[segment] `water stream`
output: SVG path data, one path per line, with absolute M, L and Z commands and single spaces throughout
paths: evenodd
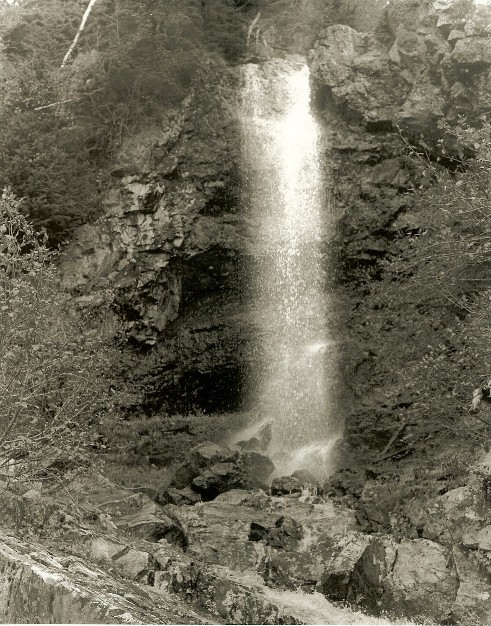
M 330 471 L 332 445 L 340 436 L 333 391 L 337 368 L 336 343 L 328 325 L 332 306 L 327 289 L 325 242 L 332 221 L 325 191 L 327 183 L 322 165 L 323 136 L 311 108 L 309 70 L 305 62 L 296 59 L 289 61 L 276 60 L 260 65 L 245 65 L 242 103 L 244 196 L 248 212 L 253 263 L 251 274 L 254 323 L 256 327 L 262 365 L 252 392 L 260 423 L 272 423 L 272 440 L 268 450 L 280 475 L 302 468 L 326 475 Z

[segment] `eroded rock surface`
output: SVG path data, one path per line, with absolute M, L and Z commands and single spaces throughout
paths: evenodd
M 478 101 L 485 103 L 485 98 L 475 96 L 487 93 L 489 81 L 490 10 L 488 6 L 477 6 L 470 2 L 453 3 L 449 6 L 436 2 L 407 2 L 403 0 L 392 0 L 387 6 L 378 26 L 370 32 L 360 32 L 346 25 L 333 25 L 322 32 L 311 56 L 311 67 L 320 96 L 336 107 L 347 119 L 363 123 L 367 131 L 382 132 L 397 126 L 408 134 L 421 133 L 430 138 L 438 135 L 437 122 L 443 118 L 454 120 L 458 114 L 471 111 L 474 116 L 479 115 Z

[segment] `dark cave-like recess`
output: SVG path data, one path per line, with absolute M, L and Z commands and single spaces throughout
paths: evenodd
M 149 408 L 153 411 L 164 411 L 169 414 L 184 415 L 199 412 L 214 414 L 219 413 L 238 412 L 246 410 L 246 394 L 244 390 L 244 371 L 240 365 L 215 368 L 210 371 L 202 372 L 195 370 L 188 370 L 177 375 L 170 381 L 168 385 L 164 384 L 149 402 Z

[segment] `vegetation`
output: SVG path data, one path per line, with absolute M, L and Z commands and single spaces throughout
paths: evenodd
M 143 2 L 139 0 L 105 0 L 94 5 L 84 30 L 67 64 L 61 68 L 63 58 L 72 43 L 87 3 L 76 0 L 25 0 L 21 3 L 3 9 L 0 30 L 0 74 L 5 85 L 0 102 L 0 187 L 9 185 L 18 196 L 25 198 L 27 210 L 36 227 L 46 229 L 51 246 L 62 243 L 77 225 L 92 220 L 101 210 L 100 192 L 104 182 L 104 166 L 119 145 L 123 136 L 152 121 L 158 124 L 164 110 L 177 105 L 192 92 L 197 82 L 223 70 L 223 60 L 236 60 L 244 50 L 246 17 L 229 0 L 210 0 L 205 3 L 206 10 L 194 0 L 174 0 Z
M 104 376 L 110 356 L 108 340 L 111 329 L 100 312 L 96 317 L 78 311 L 69 295 L 60 288 L 60 280 L 44 236 L 35 231 L 21 211 L 22 206 L 10 190 L 5 189 L 0 200 L 0 352 L 0 474 L 8 474 L 14 467 L 17 475 L 31 475 L 60 456 L 66 462 L 83 461 L 87 454 L 87 447 L 91 442 L 91 425 L 106 407 L 108 399 L 108 382 Z
M 460 484 L 476 454 L 487 446 L 491 419 L 487 402 L 471 407 L 474 389 L 485 388 L 490 377 L 491 347 L 489 340 L 489 317 L 491 250 L 489 203 L 490 139 L 489 119 L 483 118 L 479 128 L 469 126 L 463 119 L 456 127 L 441 125 L 446 137 L 440 142 L 440 158 L 430 153 L 428 147 L 406 145 L 408 166 L 413 172 L 414 187 L 410 191 L 408 213 L 412 220 L 391 235 L 385 259 L 359 280 L 353 291 L 361 295 L 347 323 L 356 336 L 350 368 L 356 405 L 348 421 L 347 439 L 364 467 L 369 466 L 380 481 L 391 482 L 392 489 L 380 492 L 379 508 L 407 510 L 413 498 L 429 498 Z M 450 149 L 454 160 L 451 169 L 439 164 L 449 156 Z M 360 496 L 364 478 L 355 489 Z

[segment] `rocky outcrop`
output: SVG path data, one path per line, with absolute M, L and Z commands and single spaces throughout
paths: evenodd
M 112 181 L 105 195 L 105 215 L 95 224 L 82 227 L 65 253 L 61 267 L 67 287 L 94 295 L 98 289 L 109 288 L 113 290 L 125 324 L 124 331 L 139 342 L 151 345 L 169 322 L 175 319 L 182 302 L 191 300 L 195 293 L 226 282 L 238 247 L 239 227 L 236 215 L 235 161 L 232 151 L 237 148 L 230 141 L 235 120 L 228 112 L 227 98 L 231 97 L 233 77 L 226 75 L 215 103 L 216 111 L 204 113 L 200 108 L 206 104 L 190 97 L 179 110 L 168 112 L 160 128 L 146 128 L 140 133 L 125 140 L 112 166 Z M 199 260 L 206 256 L 207 265 L 199 275 Z M 206 124 L 213 126 L 213 137 L 209 136 L 204 128 Z M 213 250 L 217 262 L 213 265 Z
M 477 95 L 488 93 L 490 62 L 490 8 L 483 5 L 476 6 L 471 2 L 408 2 L 404 0 L 391 0 L 377 27 L 371 32 L 359 32 L 349 26 L 338 24 L 323 30 L 311 55 L 311 66 L 317 91 L 322 102 L 329 102 L 348 120 L 363 124 L 369 132 L 388 131 L 395 127 L 412 136 L 438 137 L 438 121 L 444 119 L 455 121 L 458 114 L 471 112 L 476 118 L 482 112 L 477 103 Z
M 177 110 L 162 111 L 162 122 L 157 126 L 146 126 L 138 133 L 124 139 L 105 181 L 104 214 L 97 222 L 80 227 L 62 256 L 61 265 L 64 283 L 77 296 L 80 306 L 89 307 L 108 302 L 117 319 L 118 333 L 132 345 L 123 355 L 121 379 L 129 366 L 133 368 L 131 386 L 142 390 L 143 403 L 175 413 L 186 413 L 196 406 L 208 411 L 214 407 L 207 403 L 203 389 L 225 381 L 216 394 L 225 397 L 225 387 L 230 387 L 231 402 L 236 402 L 240 363 L 247 336 L 240 331 L 247 325 L 238 317 L 242 273 L 244 219 L 238 212 L 238 150 L 235 102 L 236 70 L 225 68 L 218 84 L 196 89 Z
M 128 624 L 151 623 L 189 624 L 216 623 L 208 620 L 205 615 L 195 612 L 178 599 L 164 594 L 158 595 L 147 590 L 137 588 L 109 575 L 98 567 L 90 566 L 76 557 L 55 556 L 40 546 L 20 541 L 2 533 L 0 537 L 0 618 L 3 623 L 117 623 Z M 127 570 L 132 578 L 140 567 L 134 554 L 128 552 L 124 558 L 128 564 Z

